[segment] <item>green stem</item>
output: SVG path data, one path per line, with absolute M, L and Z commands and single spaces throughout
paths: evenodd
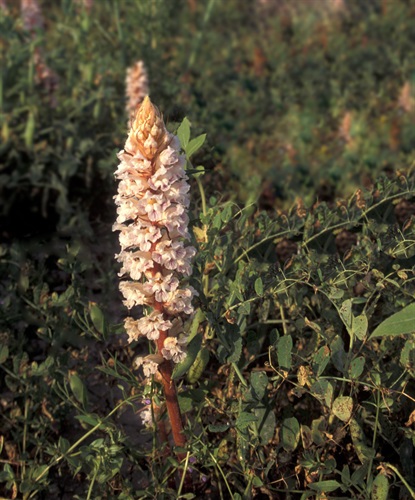
M 224 473 L 222 469 L 213 454 L 209 451 L 209 454 L 216 467 L 217 471 L 218 469 L 227 487 L 229 493 L 232 500 L 234 499 L 230 486 Z
M 415 492 L 407 482 L 398 469 L 392 465 L 388 463 L 383 463 L 380 465 L 382 465 L 390 469 L 397 474 L 400 479 L 403 483 L 409 492 L 413 500 L 414 498 L 415 500 Z
M 394 199 L 403 197 L 409 194 L 413 195 L 413 190 L 408 190 L 388 197 L 375 204 L 370 207 L 364 212 L 361 215 L 357 220 L 358 221 L 347 220 L 343 222 L 326 228 L 320 232 L 312 236 L 307 240 L 302 242 L 301 246 L 306 247 L 310 242 L 324 234 L 328 232 L 332 232 L 336 229 L 352 224 L 357 225 L 357 222 L 365 218 L 367 218 L 367 214 L 379 207 L 381 205 Z
M 246 256 L 248 256 L 248 253 L 264 243 L 275 238 L 284 236 L 284 235 L 293 233 L 292 232 L 292 230 L 288 230 L 277 233 L 276 233 L 269 236 L 256 243 L 250 247 L 246 250 L 242 249 L 242 253 L 239 257 L 235 259 L 234 264 L 237 264 L 240 260 Z
M 92 493 L 93 487 L 96 480 L 97 475 L 99 470 L 99 464 L 97 466 L 88 489 L 86 500 L 90 500 Z M 99 459 L 99 463 L 101 461 L 101 459 Z
M 196 182 L 197 182 L 201 197 L 202 207 L 202 212 L 205 217 L 207 213 L 207 208 L 205 192 L 199 176 L 196 177 Z
M 123 401 L 116 406 L 102 421 L 97 424 L 87 432 L 80 438 L 64 453 L 54 458 L 42 472 L 34 480 L 35 483 L 39 481 L 47 474 L 50 469 L 73 451 L 92 434 L 100 428 L 106 420 L 119 410 L 123 405 L 136 399 L 140 399 L 142 396 L 135 395 Z
M 184 465 L 183 473 L 181 476 L 181 478 L 179 488 L 177 494 L 177 498 L 180 498 L 181 492 L 183 488 L 185 480 L 186 474 L 188 468 L 188 464 L 190 455 L 190 452 L 187 452 Z
M 236 363 L 233 362 L 232 365 L 240 381 L 245 388 L 248 388 L 248 385 L 243 376 L 239 368 Z
M 379 389 L 376 393 L 376 412 L 374 428 L 373 434 L 372 445 L 373 451 L 375 451 L 375 447 L 377 438 L 377 433 L 379 420 L 380 402 L 380 393 Z M 367 479 L 367 486 L 369 487 L 372 475 L 372 468 L 373 460 L 374 452 L 369 460 L 369 463 Z
M 196 176 L 196 180 L 200 193 L 201 197 L 202 209 L 203 216 L 206 217 L 207 213 L 206 195 L 205 194 L 204 188 L 200 179 L 200 176 Z M 203 288 L 203 292 L 205 296 L 208 296 L 209 290 L 209 275 L 207 274 L 203 274 L 202 280 Z M 208 228 L 206 224 L 204 224 L 203 227 L 203 231 L 205 235 L 205 241 L 207 244 L 207 232 Z

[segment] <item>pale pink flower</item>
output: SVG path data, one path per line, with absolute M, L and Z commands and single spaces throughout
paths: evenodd
M 37 0 L 21 0 L 21 17 L 23 24 L 24 29 L 32 34 L 38 30 L 42 30 L 44 25 L 42 16 L 41 9 Z
M 116 178 L 120 179 L 125 178 L 129 179 L 137 175 L 143 174 L 150 175 L 152 170 L 152 163 L 147 159 L 142 156 L 140 152 L 136 152 L 134 155 L 123 150 L 118 153 L 118 157 L 121 162 L 117 169 L 115 173 Z
M 146 336 L 150 340 L 156 340 L 159 338 L 160 330 L 164 331 L 169 330 L 172 326 L 172 322 L 164 319 L 163 314 L 157 311 L 152 311 L 150 314 L 136 321 L 135 326 L 140 332 L 140 334 Z
M 153 418 L 151 408 L 147 408 L 143 410 L 141 410 L 140 415 L 143 425 L 150 427 L 153 425 Z
M 181 154 L 178 138 L 167 132 L 160 114 L 147 97 L 135 114 L 125 147 L 118 155 L 120 163 L 114 175 L 119 181 L 118 194 L 114 197 L 117 208 L 117 221 L 112 228 L 120 232 L 121 251 L 116 257 L 122 265 L 119 275 L 129 277 L 132 281 L 121 281 L 120 289 L 124 297 L 124 304 L 129 308 L 139 305 L 149 306 L 145 316 L 137 320 L 129 318 L 124 323 L 130 342 L 144 336 L 151 340 L 160 342 L 160 336 L 163 332 L 163 346 L 158 360 L 148 356 L 139 361 L 146 376 L 156 373 L 158 364 L 165 359 L 177 363 L 184 360 L 187 337 L 183 335 L 183 323 L 185 316 L 193 314 L 192 298 L 198 293 L 191 287 L 184 284 L 180 289 L 180 276 L 190 276 L 192 272 L 191 260 L 196 252 L 195 248 L 184 244 L 190 237 L 188 230 L 189 185 L 185 169 L 185 157 Z
M 132 281 L 121 281 L 119 286 L 120 290 L 123 295 L 125 299 L 123 302 L 125 306 L 129 309 L 137 305 L 148 305 L 152 303 L 151 297 L 143 291 L 143 284 Z
M 148 77 L 147 71 L 144 65 L 143 61 L 138 61 L 131 67 L 127 69 L 126 80 L 126 96 L 127 98 L 126 109 L 128 116 L 133 115 L 138 106 L 149 92 Z
M 193 297 L 199 295 L 193 287 L 190 286 L 185 289 L 178 289 L 170 293 L 165 305 L 166 310 L 172 315 L 176 315 L 182 313 L 190 315 L 195 311 L 192 305 L 192 301 Z
M 135 365 L 137 369 L 138 368 L 142 367 L 145 377 L 148 378 L 157 373 L 160 362 L 155 361 L 151 359 L 148 355 L 147 357 L 137 357 L 135 361 Z
M 79 6 L 83 6 L 87 12 L 88 13 L 90 12 L 93 6 L 93 0 L 75 0 L 75 1 Z
M 122 252 L 116 256 L 117 260 L 123 263 L 123 265 L 118 275 L 122 276 L 128 273 L 133 280 L 140 280 L 143 274 L 154 267 L 154 263 L 151 257 L 151 253 L 147 252 L 135 251 L 137 252 L 130 253 Z
M 175 363 L 179 363 L 184 360 L 186 356 L 186 352 L 181 348 L 187 344 L 187 336 L 174 337 L 168 336 L 164 341 L 164 346 L 161 352 L 165 359 L 171 359 Z
M 169 207 L 171 203 L 162 193 L 158 194 L 154 193 L 148 190 L 137 204 L 137 210 L 142 214 L 146 214 L 150 221 L 154 222 L 158 221 L 162 221 L 164 216 L 165 210 Z
M 171 274 L 164 276 L 159 272 L 153 276 L 145 283 L 143 285 L 143 290 L 149 295 L 154 294 L 155 300 L 159 302 L 163 302 L 167 300 L 171 292 L 173 292 L 177 289 L 179 284 L 179 280 Z

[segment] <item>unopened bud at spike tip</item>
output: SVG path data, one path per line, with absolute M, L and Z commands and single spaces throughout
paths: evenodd
M 157 107 L 153 105 L 149 97 L 147 95 L 138 109 L 134 118 L 126 145 L 126 150 L 133 153 L 137 148 L 145 158 L 151 161 L 161 149 L 167 145 L 170 140 L 170 135 L 166 130 L 162 116 Z

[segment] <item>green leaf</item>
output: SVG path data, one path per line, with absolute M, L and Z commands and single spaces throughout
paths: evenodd
M 414 369 L 415 367 L 415 340 L 411 339 L 410 339 L 405 342 L 405 343 L 404 347 L 401 352 L 400 357 L 400 364 L 405 368 L 409 370 Z
M 65 454 L 70 447 L 70 444 L 68 440 L 62 437 L 59 437 L 58 444 L 59 451 L 63 454 Z
M 87 394 L 85 386 L 80 377 L 75 373 L 69 375 L 69 381 L 70 387 L 74 395 L 78 402 L 80 402 L 84 407 L 87 403 Z
M 276 421 L 275 414 L 272 407 L 267 407 L 263 408 L 255 408 L 254 413 L 257 418 L 257 429 L 261 444 L 266 445 L 274 437 L 276 425 Z
M 312 421 L 311 430 L 311 434 L 313 442 L 319 446 L 325 444 L 327 439 L 325 433 L 327 425 L 325 418 L 322 416 Z
M 293 344 L 292 337 L 289 335 L 285 335 L 280 337 L 277 344 L 277 353 L 278 363 L 280 367 L 286 370 L 290 370 L 291 366 L 291 355 Z
M 334 340 L 331 342 L 330 347 L 332 352 L 331 359 L 336 369 L 343 373 L 344 373 L 344 370 L 347 357 L 344 347 L 344 343 L 340 336 L 336 336 Z
M 196 359 L 197 355 L 199 352 L 201 347 L 203 334 L 200 333 L 194 337 L 192 341 L 188 344 L 187 351 L 187 355 L 185 359 L 180 363 L 176 365 L 173 371 L 172 378 L 173 380 L 178 378 L 184 375 L 189 369 L 193 364 Z
M 264 371 L 258 372 L 251 372 L 251 391 L 256 399 L 260 400 L 264 397 L 268 383 L 268 378 Z
M 255 291 L 258 296 L 262 296 L 263 294 L 263 283 L 261 277 L 257 278 L 254 285 Z
M 252 485 L 257 488 L 264 486 L 264 484 L 260 477 L 258 476 L 254 476 L 252 481 Z
M 353 319 L 352 306 L 352 301 L 353 300 L 349 299 L 345 301 L 344 301 L 340 308 L 338 310 L 341 318 L 349 333 L 351 332 L 352 328 Z
M 7 464 L 4 464 L 3 470 L 4 471 L 0 472 L 0 483 L 8 481 L 14 481 L 15 479 L 14 473 L 13 470 L 10 465 L 6 463 Z
M 180 141 L 182 149 L 186 151 L 186 149 L 189 143 L 190 135 L 190 122 L 187 117 L 185 117 L 179 127 L 177 131 L 177 135 Z
M 313 358 L 312 367 L 318 378 L 323 372 L 330 360 L 330 354 L 331 354 L 330 350 L 328 346 L 322 346 L 318 351 Z
M 337 481 L 333 480 L 327 480 L 325 481 L 321 481 L 314 483 L 309 484 L 309 487 L 313 490 L 319 493 L 323 493 L 330 492 L 334 491 L 342 485 Z
M 281 433 L 281 440 L 283 447 L 286 451 L 294 451 L 298 445 L 300 438 L 300 426 L 298 421 L 295 417 L 291 417 L 284 420 L 282 424 Z
M 351 477 L 351 480 L 352 484 L 362 486 L 365 478 L 367 475 L 369 468 L 370 460 L 365 460 L 367 461 L 364 461 L 362 466 L 356 468 Z
M 337 300 L 341 299 L 344 295 L 344 290 L 333 287 L 333 288 L 330 289 L 328 296 L 330 300 Z
M 365 363 L 365 357 L 361 356 L 356 358 L 351 362 L 349 369 L 349 374 L 352 379 L 358 379 L 363 372 Z
M 83 423 L 85 423 L 91 426 L 91 427 L 95 427 L 100 421 L 98 417 L 98 416 L 91 414 L 87 415 L 76 415 L 75 418 Z
M 367 333 L 368 326 L 368 322 L 367 318 L 365 314 L 362 314 L 356 317 L 353 317 L 352 324 L 352 331 L 355 336 L 360 340 L 364 339 Z
M 101 310 L 96 304 L 92 304 L 90 308 L 90 313 L 91 319 L 96 330 L 103 335 L 105 335 L 104 334 L 106 330 L 106 325 L 104 315 Z
M 371 500 L 388 500 L 389 496 L 388 497 L 389 489 L 389 482 L 387 477 L 383 473 L 379 473 L 375 479 L 372 484 Z
M 243 341 L 241 337 L 237 338 L 236 338 L 232 345 L 232 352 L 226 359 L 228 363 L 236 363 L 238 362 L 240 358 L 242 353 Z
M 198 308 L 193 319 L 191 323 L 189 332 L 188 343 L 190 343 L 196 335 L 198 332 L 199 327 L 200 323 L 204 321 L 205 320 L 205 316 L 201 309 L 199 308 Z
M 400 311 L 394 314 L 382 322 L 372 333 L 369 338 L 369 339 L 386 336 L 394 336 L 412 333 L 415 332 L 415 303 L 412 303 Z
M 189 158 L 202 147 L 204 143 L 206 138 L 206 134 L 203 134 L 191 140 L 188 144 L 186 148 L 184 148 L 187 156 Z
M 236 421 L 236 427 L 241 430 L 243 430 L 247 428 L 252 422 L 256 422 L 257 418 L 254 414 L 246 412 L 241 412 L 238 417 Z
M 350 419 L 352 414 L 353 408 L 353 401 L 351 397 L 346 396 L 342 396 L 335 399 L 333 403 L 332 410 L 335 416 L 337 416 L 341 421 L 346 422 Z
M 328 407 L 331 407 L 331 404 L 333 396 L 333 385 L 327 380 L 323 379 L 317 381 L 311 386 L 310 391 L 312 395 L 322 402 Z
M 348 465 L 344 465 L 341 474 L 342 483 L 346 486 L 350 486 L 351 482 L 350 474 L 350 470 Z
M 9 350 L 7 345 L 1 345 L 0 348 L 0 364 L 4 363 L 7 359 L 9 355 Z
M 366 438 L 360 425 L 358 421 L 355 418 L 351 419 L 349 424 L 352 441 L 356 451 L 358 457 L 362 464 L 363 464 L 375 456 L 374 450 L 366 445 Z
M 223 432 L 227 431 L 230 427 L 230 425 L 228 424 L 221 424 L 217 425 L 209 424 L 208 427 L 209 432 L 216 433 Z

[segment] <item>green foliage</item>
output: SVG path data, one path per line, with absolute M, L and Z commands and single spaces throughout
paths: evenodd
M 47 26 L 32 39 L 23 30 L 16 5 L 0 16 L 0 131 L 0 228 L 0 392 L 2 408 L 0 419 L 0 496 L 7 498 L 191 498 L 253 498 L 260 497 L 385 499 L 415 497 L 414 420 L 415 177 L 413 170 L 413 2 L 348 2 L 344 12 L 301 7 L 301 2 L 228 2 L 98 1 L 90 14 L 74 2 L 42 2 Z M 185 461 L 180 464 L 159 438 L 164 426 L 145 433 L 138 417 L 151 399 L 153 411 L 163 411 L 163 398 L 157 378 L 144 387 L 141 373 L 134 369 L 134 358 L 142 353 L 140 343 L 129 345 L 122 327 L 123 308 L 117 291 L 116 244 L 112 234 L 115 155 L 125 139 L 124 80 L 126 67 L 141 57 L 149 69 L 152 99 L 161 107 L 170 129 L 178 133 L 192 183 L 194 244 L 198 247 L 192 284 L 199 292 L 196 314 L 188 328 L 189 355 L 174 371 L 188 439 Z M 34 55 L 38 47 L 59 77 L 55 106 L 36 78 Z

